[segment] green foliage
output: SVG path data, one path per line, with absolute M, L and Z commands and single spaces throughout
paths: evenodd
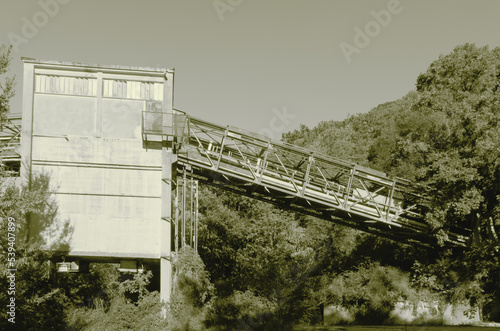
M 350 315 L 356 323 L 371 324 L 381 324 L 397 322 L 392 314 L 394 312 L 397 303 L 402 303 L 412 305 L 414 310 L 420 301 L 433 302 L 439 297 L 426 289 L 416 287 L 410 280 L 410 274 L 391 266 L 383 266 L 377 263 L 367 263 L 359 266 L 354 270 L 344 272 L 333 277 L 326 291 L 328 295 L 328 304 L 343 307 L 348 310 Z
M 0 47 L 0 129 L 6 116 L 10 112 L 10 107 L 9 100 L 14 96 L 15 92 L 15 77 L 7 77 L 3 76 L 8 72 L 12 59 L 11 54 L 12 45 L 8 46 L 3 43 Z
M 497 182 L 500 162 L 498 158 L 499 142 L 500 98 L 500 52 L 498 48 L 491 51 L 486 47 L 479 48 L 469 43 L 456 48 L 453 52 L 432 63 L 428 70 L 418 77 L 416 98 L 410 107 L 400 112 L 400 118 L 396 119 L 395 142 L 384 147 L 382 143 L 388 140 L 381 137 L 372 148 L 372 154 L 387 153 L 388 149 L 395 160 L 384 167 L 396 169 L 396 174 L 422 182 L 439 190 L 440 195 L 435 197 L 435 203 L 427 218 L 433 229 L 456 225 L 470 228 L 477 217 L 481 228 L 485 228 L 490 217 L 497 221 L 498 202 L 496 197 L 499 195 Z
M 3 318 L 0 322 L 0 328 L 5 329 L 13 327 L 20 330 L 39 329 L 52 330 L 60 329 L 64 324 L 64 311 L 68 303 L 68 299 L 63 291 L 50 280 L 50 267 L 49 260 L 52 256 L 51 252 L 44 250 L 41 241 L 33 240 L 28 242 L 24 239 L 29 227 L 27 220 L 27 215 L 44 215 L 54 207 L 47 193 L 46 177 L 40 176 L 33 181 L 33 190 L 17 186 L 15 182 L 8 178 L 0 177 L 0 225 L 0 283 L 3 289 L 10 288 L 11 278 L 7 278 L 14 273 L 15 279 L 15 294 L 3 290 L 0 294 L 0 302 L 5 308 L 10 298 L 14 296 L 16 305 L 15 326 Z M 9 232 L 15 234 L 16 240 L 12 246 L 8 244 Z M 14 221 L 15 227 L 8 226 L 9 220 Z M 13 265 L 9 264 L 8 258 L 14 257 Z M 15 273 L 9 269 L 16 269 Z
M 133 279 L 128 279 L 119 283 L 119 291 L 121 292 L 128 302 L 132 302 L 141 301 L 149 292 L 146 287 L 148 286 L 152 277 L 152 272 L 148 270 L 145 272 L 138 272 L 134 274 Z
M 419 262 L 415 262 L 413 269 L 412 283 L 415 287 L 429 290 L 432 293 L 438 293 L 443 302 L 456 305 L 465 303 L 471 306 L 471 313 L 488 305 L 498 294 L 498 283 L 497 279 L 500 274 L 500 269 L 499 256 L 495 252 L 482 249 L 472 249 L 463 256 L 463 259 L 457 259 L 451 251 L 447 251 L 443 254 L 433 263 L 423 264 Z M 496 316 L 485 316 L 493 319 Z
M 479 246 L 463 255 L 448 256 L 442 261 L 438 261 L 430 273 L 445 275 L 438 277 L 441 284 L 454 284 L 453 288 L 445 291 L 447 299 L 452 302 L 465 301 L 479 307 L 485 305 L 495 296 L 499 295 L 498 283 L 488 275 L 498 272 L 498 264 L 483 262 L 497 260 L 494 256 L 499 244 L 495 226 L 500 224 L 499 204 L 500 146 L 500 48 L 490 50 L 486 47 L 479 48 L 468 43 L 454 49 L 452 53 L 441 57 L 430 65 L 429 69 L 417 78 L 417 97 L 412 106 L 402 113 L 404 117 L 397 121 L 396 130 L 397 143 L 391 147 L 391 154 L 401 156 L 395 165 L 400 175 L 409 178 L 413 174 L 415 179 L 436 189 L 432 209 L 427 216 L 427 221 L 438 237 L 446 227 L 461 227 L 473 230 L 475 241 L 471 244 Z
M 198 254 L 191 247 L 185 246 L 178 252 L 173 265 L 174 278 L 173 283 L 173 292 L 170 304 L 167 313 L 167 319 L 169 323 L 169 330 L 200 330 L 204 328 L 204 322 L 207 311 L 210 307 L 213 294 L 213 286 L 210 281 L 209 274 L 206 270 L 203 262 Z
M 83 295 L 80 305 L 74 304 L 68 307 L 65 313 L 66 327 L 71 330 L 159 330 L 167 328 L 167 321 L 161 318 L 162 307 L 158 292 L 150 292 L 146 290 L 152 276 L 151 271 L 140 272 L 135 274 L 129 280 L 121 281 L 122 277 L 116 265 L 110 264 L 91 264 L 89 275 L 82 274 L 72 275 L 58 275 L 66 279 L 59 281 L 59 285 L 72 291 L 74 296 L 79 297 Z
M 67 327 L 71 330 L 124 330 L 128 329 L 133 330 L 162 330 L 167 328 L 167 321 L 161 318 L 161 306 L 158 292 L 151 292 L 146 295 L 136 304 L 119 300 L 118 299 L 112 302 L 108 310 L 106 310 L 102 307 L 90 308 L 84 307 L 70 310 L 67 315 Z
M 433 257 L 421 260 L 429 269 L 421 275 L 420 281 L 433 283 L 429 290 L 440 292 L 448 302 L 464 301 L 480 307 L 499 295 L 499 284 L 490 274 L 498 275 L 498 263 L 487 263 L 483 261 L 495 261 L 499 246 L 497 231 L 500 224 L 500 188 L 498 184 L 500 173 L 500 48 L 477 47 L 469 43 L 456 47 L 450 54 L 442 56 L 417 78 L 416 89 L 399 100 L 380 105 L 368 113 L 350 117 L 343 122 L 323 122 L 311 130 L 305 126 L 284 137 L 288 142 L 298 143 L 306 147 L 318 148 L 321 144 L 320 151 L 333 156 L 345 157 L 351 160 L 406 179 L 417 181 L 431 188 L 428 193 L 432 199 L 431 209 L 426 217 L 430 232 L 440 241 L 445 240 L 445 229 L 452 228 L 476 238 L 472 244 L 478 247 L 467 252 L 456 251 L 452 256 L 444 255 L 435 261 Z M 349 151 L 342 151 L 342 146 Z M 360 141 L 362 146 L 356 146 Z
M 257 296 L 251 291 L 235 291 L 232 295 L 215 300 L 208 313 L 206 322 L 208 326 L 223 326 L 223 329 L 232 330 L 257 330 L 265 328 L 265 326 L 272 326 L 273 313 L 276 309 L 275 305 L 263 297 Z
M 261 324 L 261 328 L 274 329 L 317 319 L 319 306 L 322 298 L 313 293 L 322 287 L 319 281 L 324 273 L 339 266 L 346 254 L 352 252 L 357 232 L 322 221 L 283 211 L 271 205 L 207 188 L 202 188 L 200 205 L 201 209 L 200 253 L 214 282 L 216 294 L 208 321 L 214 325 L 228 323 L 232 326 Z M 237 303 L 241 300 L 255 301 L 255 305 Z

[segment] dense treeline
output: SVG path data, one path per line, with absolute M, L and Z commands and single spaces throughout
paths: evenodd
M 421 183 L 431 188 L 433 205 L 426 218 L 432 234 L 442 241 L 446 227 L 459 226 L 471 229 L 474 234 L 470 249 L 422 249 L 390 241 L 209 187 L 202 187 L 200 195 L 199 253 L 186 249 L 180 252 L 174 267 L 174 294 L 170 305 L 162 307 L 151 283 L 151 271 L 129 276 L 125 282 L 114 265 L 92 264 L 88 274 L 49 276 L 47 261 L 51 256 L 40 243 L 21 243 L 17 253 L 23 271 L 18 273 L 19 303 L 17 326 L 21 329 L 60 329 L 65 327 L 72 330 L 123 329 L 219 329 L 266 330 L 289 329 L 294 325 L 322 323 L 324 313 L 329 312 L 328 323 L 390 323 L 437 324 L 445 322 L 443 315 L 449 304 L 465 306 L 491 320 L 500 318 L 500 265 L 496 230 L 500 225 L 500 125 L 500 50 L 466 44 L 433 62 L 428 69 L 417 78 L 416 89 L 400 99 L 380 105 L 367 113 L 351 116 L 343 121 L 322 122 L 312 129 L 305 126 L 284 135 L 285 141 Z M 18 188 L 2 178 L 1 222 L 1 240 L 5 239 L 7 216 L 14 215 L 19 221 L 19 234 L 25 225 L 24 216 L 28 214 L 51 214 L 50 196 L 46 194 L 46 181 L 41 177 L 34 191 Z M 8 247 L 2 240 L 1 287 L 8 286 L 6 267 Z M 433 311 L 421 311 L 417 309 L 422 302 L 434 304 Z M 7 297 L 3 291 L 0 295 L 2 307 Z M 7 320 L 1 319 L 0 328 L 5 329 Z M 403 305 L 411 316 L 403 314 Z M 163 310 L 166 320 L 160 319 Z
M 470 44 L 457 47 L 451 54 L 441 57 L 430 65 L 429 69 L 417 78 L 416 89 L 399 100 L 380 105 L 368 113 L 350 117 L 342 122 L 323 122 L 311 130 L 305 127 L 286 135 L 285 139 L 290 142 L 310 147 L 327 154 L 350 159 L 385 172 L 421 183 L 434 189 L 433 210 L 426 215 L 426 220 L 438 240 L 444 236 L 442 229 L 457 225 L 474 230 L 472 249 L 465 252 L 443 252 L 436 261 L 428 260 L 425 266 L 442 283 L 433 285 L 439 289 L 446 284 L 453 284 L 456 290 L 455 299 L 462 299 L 480 307 L 486 303 L 490 312 L 498 299 L 498 237 L 495 230 L 500 226 L 499 204 L 500 146 L 500 47 L 490 50 L 486 47 L 480 48 Z

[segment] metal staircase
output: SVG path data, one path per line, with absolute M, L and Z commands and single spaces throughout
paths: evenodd
M 146 111 L 143 115 L 143 140 L 147 148 L 159 147 L 167 141 L 171 141 L 177 155 L 179 172 L 189 172 L 200 181 L 227 190 L 275 204 L 285 209 L 289 209 L 405 243 L 432 246 L 438 243 L 424 220 L 430 201 L 424 196 L 425 188 L 415 185 L 404 179 L 390 177 L 383 173 L 283 142 L 273 141 L 261 135 L 230 126 L 223 126 L 188 116 L 179 110 L 170 115 L 155 111 Z M 471 230 L 456 227 L 444 229 L 447 236 L 444 244 L 452 246 L 464 246 L 468 244 Z

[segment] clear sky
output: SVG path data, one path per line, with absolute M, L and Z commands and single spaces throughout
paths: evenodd
M 311 127 L 324 120 L 344 120 L 349 114 L 364 113 L 382 103 L 398 99 L 414 88 L 417 76 L 442 54 L 450 53 L 455 46 L 468 42 L 493 48 L 500 45 L 500 0 L 302 0 L 142 0 L 44 0 L 38 1 L 0 0 L 0 41 L 7 43 L 15 37 L 17 43 L 12 70 L 19 82 L 13 105 L 15 111 L 20 111 L 21 103 L 22 56 L 40 59 L 90 63 L 175 68 L 175 107 L 186 111 L 190 114 L 222 124 L 229 124 L 257 132 L 272 125 L 286 132 L 305 124 Z M 283 122 L 276 113 L 288 114 Z M 27 28 L 32 23 L 38 31 Z

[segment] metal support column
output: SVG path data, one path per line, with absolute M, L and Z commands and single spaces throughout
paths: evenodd
M 194 225 L 193 220 L 194 222 L 194 205 L 193 200 L 194 196 L 193 194 L 194 184 L 194 180 L 191 176 L 190 183 L 190 219 L 189 217 L 190 223 L 190 245 L 193 249 L 194 247 L 194 235 L 193 231 Z
M 180 213 L 179 198 L 179 191 L 180 181 L 177 177 L 175 180 L 175 189 L 174 206 L 175 214 L 174 223 L 175 229 L 174 238 L 174 248 L 175 254 L 177 254 L 179 250 L 180 241 L 179 240 L 180 232 L 179 234 L 180 221 L 179 223 L 180 216 L 179 218 Z
M 186 210 L 187 212 L 186 203 L 186 191 L 187 193 L 186 187 L 187 183 L 186 174 L 184 170 L 183 178 L 182 183 L 183 181 L 182 198 L 182 247 L 186 247 Z
M 163 147 L 162 152 L 162 207 L 160 233 L 161 237 L 161 243 L 160 272 L 161 276 L 160 291 L 160 297 L 163 302 L 169 302 L 170 300 L 172 285 L 172 269 L 171 234 L 173 210 L 172 206 L 173 199 L 174 181 L 176 177 L 176 171 L 177 155 L 173 153 L 172 148 Z
M 196 181 L 195 184 L 195 198 L 196 196 L 195 205 L 194 216 L 195 220 L 195 224 L 194 228 L 195 230 L 194 241 L 195 239 L 194 248 L 196 252 L 198 249 L 198 198 L 199 192 L 198 181 Z
M 160 237 L 160 298 L 163 303 L 169 303 L 171 297 L 173 277 L 172 272 L 172 236 L 173 212 L 175 192 L 175 186 L 177 163 L 177 155 L 174 149 L 174 141 L 173 137 L 164 137 L 162 143 L 162 203 L 161 214 Z M 174 70 L 167 70 L 164 75 L 162 111 L 163 113 L 162 125 L 164 129 L 173 127 L 173 94 Z M 162 311 L 162 315 L 165 316 L 166 311 Z

